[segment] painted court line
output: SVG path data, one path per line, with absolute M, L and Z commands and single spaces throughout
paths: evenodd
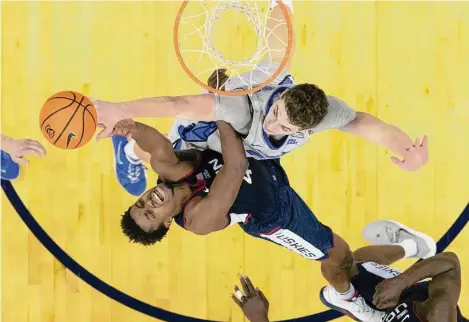
M 62 249 L 58 246 L 37 222 L 26 207 L 16 192 L 13 186 L 9 181 L 1 180 L 1 184 L 2 188 L 10 202 L 26 225 L 35 236 L 51 254 L 73 273 L 101 293 L 128 307 L 147 315 L 161 320 L 175 322 L 216 322 L 214 321 L 204 320 L 178 314 L 150 305 L 126 294 L 103 281 L 87 270 L 74 260 Z M 469 220 L 469 203 L 453 224 L 437 243 L 437 252 L 441 252 L 445 250 L 464 228 Z M 300 318 L 280 321 L 283 322 L 306 322 L 304 321 L 319 322 L 330 321 L 342 316 L 342 313 L 332 310 L 328 310 Z

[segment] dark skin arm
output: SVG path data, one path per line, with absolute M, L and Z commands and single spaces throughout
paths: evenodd
M 248 163 L 242 141 L 231 125 L 223 121 L 216 121 L 220 135 L 222 153 L 224 161 L 224 165 L 218 173 L 211 186 L 210 191 L 206 197 L 194 199 L 185 206 L 184 216 L 186 220 L 186 229 L 198 234 L 203 235 L 223 229 L 229 224 L 228 219 L 226 215 L 236 198 L 243 180 Z
M 142 123 L 141 123 L 128 119 L 117 123 L 110 135 L 118 135 L 127 136 L 128 139 L 134 139 L 140 148 L 151 155 L 150 163 L 152 168 L 160 177 L 170 181 L 176 181 L 192 170 L 193 166 L 191 163 L 185 162 L 181 162 L 177 156 L 170 141 L 156 129 Z
M 417 303 L 416 306 L 417 313 L 430 322 L 449 322 L 456 321 L 456 309 L 460 294 L 461 288 L 461 273 L 459 261 L 455 253 L 445 252 L 424 260 L 412 266 L 399 276 L 382 282 L 377 286 L 373 301 L 377 308 L 382 309 L 388 308 L 396 305 L 402 292 L 407 288 L 416 283 L 427 278 L 433 278 L 429 283 L 429 297 L 425 302 Z

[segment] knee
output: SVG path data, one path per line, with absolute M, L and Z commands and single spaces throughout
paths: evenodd
M 328 253 L 329 257 L 327 261 L 331 264 L 345 268 L 351 267 L 353 263 L 353 255 L 348 244 L 339 236 L 334 234 L 334 246 L 330 249 Z

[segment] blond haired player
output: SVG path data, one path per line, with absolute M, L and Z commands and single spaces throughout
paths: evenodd
M 390 158 L 396 165 L 405 170 L 416 170 L 425 165 L 428 159 L 427 138 L 411 140 L 407 134 L 394 125 L 388 124 L 368 113 L 356 111 L 339 98 L 327 95 L 317 85 L 307 84 L 296 85 L 287 65 L 272 84 L 249 96 L 225 96 L 210 93 L 170 97 L 165 96 L 118 103 L 113 103 L 96 100 L 99 121 L 105 129 L 98 135 L 98 139 L 107 137 L 117 122 L 124 119 L 139 117 L 152 117 L 157 118 L 174 117 L 178 120 L 168 135 L 176 149 L 196 148 L 201 149 L 209 148 L 220 152 L 220 139 L 214 121 L 223 120 L 231 124 L 237 132 L 243 135 L 247 155 L 259 159 L 277 158 L 308 142 L 311 134 L 334 129 L 359 136 L 383 146 L 402 157 Z M 130 194 L 139 195 L 146 189 L 146 172 L 140 158 L 141 150 L 136 146 L 134 141 L 129 142 L 123 137 L 113 137 L 115 151 L 117 175 L 120 183 Z M 260 69 L 265 69 L 266 73 L 258 72 L 243 74 L 241 78 L 253 77 L 259 83 L 266 80 L 266 75 L 273 74 L 286 53 L 281 51 L 273 51 L 272 64 L 261 63 Z M 288 39 L 287 27 L 281 26 L 275 28 L 275 36 L 269 38 L 269 42 L 278 42 L 271 47 L 280 48 L 279 39 Z M 233 77 L 225 85 L 222 80 L 224 74 L 220 72 L 218 83 L 225 86 L 225 90 L 231 91 L 241 87 L 245 82 Z M 273 24 L 283 19 L 283 11 L 272 1 L 274 7 L 271 13 Z M 293 11 L 291 0 L 282 2 Z

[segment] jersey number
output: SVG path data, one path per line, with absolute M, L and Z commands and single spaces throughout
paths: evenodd
M 212 165 L 215 172 L 216 174 L 223 166 L 223 164 L 219 163 L 219 161 L 218 159 L 214 159 L 208 162 L 208 163 Z M 252 172 L 250 169 L 247 169 L 244 176 L 244 181 L 248 183 L 248 184 L 252 184 L 252 180 L 251 176 Z

